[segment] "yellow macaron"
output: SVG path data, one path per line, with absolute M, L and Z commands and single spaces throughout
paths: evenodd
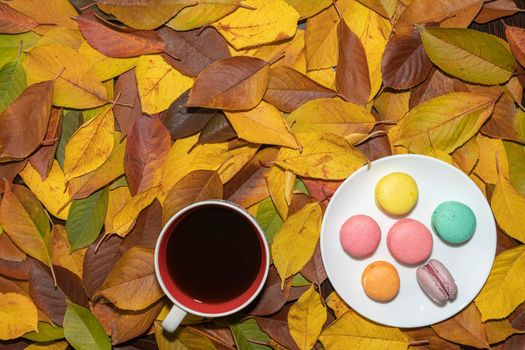
M 416 181 L 409 174 L 398 172 L 385 175 L 376 185 L 375 192 L 376 203 L 381 209 L 390 214 L 398 216 L 407 214 L 413 209 L 417 202 L 418 198 L 418 189 Z

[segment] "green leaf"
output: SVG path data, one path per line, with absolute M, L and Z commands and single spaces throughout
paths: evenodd
M 272 348 L 268 346 L 257 344 L 250 342 L 250 340 L 254 340 L 258 342 L 270 342 L 270 337 L 260 329 L 257 323 L 254 319 L 249 319 L 249 320 L 239 323 L 230 326 L 237 348 L 243 350 L 271 350 Z
M 8 34 L 0 34 L 0 67 L 4 66 L 7 63 L 16 60 L 18 53 L 20 42 L 24 43 L 21 51 L 26 52 L 30 50 L 35 47 L 37 42 L 38 42 L 39 36 L 32 32 L 27 33 L 14 35 Z M 21 56 L 22 60 L 24 55 Z
M 296 182 L 295 187 L 294 189 L 303 193 L 307 195 L 309 195 L 308 189 L 306 187 L 303 181 L 299 179 L 297 179 Z
M 513 142 L 503 141 L 508 161 L 510 177 L 510 180 L 513 187 L 525 197 L 525 147 Z M 517 131 L 522 138 L 525 137 L 525 112 L 520 109 L 517 111 L 518 123 Z
M 87 247 L 95 241 L 99 235 L 104 222 L 108 205 L 109 189 L 106 185 L 106 187 L 92 194 L 88 198 L 73 201 L 70 209 L 66 223 L 66 229 L 71 247 L 71 251 L 81 248 Z
M 294 275 L 292 279 L 292 287 L 298 287 L 309 286 L 313 283 L 309 281 L 304 277 L 304 276 L 299 273 L 298 273 Z
M 64 168 L 65 148 L 69 140 L 74 133 L 82 123 L 82 113 L 78 111 L 68 110 L 63 114 L 61 135 L 60 136 L 59 142 L 56 153 L 56 158 L 59 164 L 62 169 Z
M 271 198 L 267 198 L 262 201 L 259 204 L 256 215 L 256 219 L 263 230 L 265 234 L 268 244 L 271 244 L 276 233 L 281 227 L 283 223 L 283 221 L 278 213 L 274 204 Z
M 120 187 L 126 187 L 129 185 L 125 176 L 121 176 L 121 177 L 112 182 L 110 186 L 110 190 L 113 190 Z
M 64 337 L 64 330 L 57 326 L 53 326 L 46 322 L 38 321 L 38 332 L 34 331 L 24 334 L 23 338 L 33 341 L 38 342 L 48 342 L 56 340 L 63 339 Z
M 68 301 L 67 308 L 64 319 L 64 332 L 66 340 L 77 350 L 111 350 L 111 344 L 109 339 L 102 326 L 92 313 L 87 309 Z
M 512 75 L 517 67 L 517 63 L 512 54 L 506 42 L 493 35 L 470 29 L 446 28 L 421 28 L 421 37 L 424 45 L 425 51 L 432 62 L 447 73 L 466 81 L 486 85 L 494 85 L 506 82 Z
M 27 86 L 26 75 L 22 65 L 17 61 L 13 62 L 10 62 L 4 65 L 0 70 L 0 111 L 2 111 L 18 97 Z

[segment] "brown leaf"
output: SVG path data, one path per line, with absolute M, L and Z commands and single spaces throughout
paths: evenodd
M 432 325 L 433 330 L 441 337 L 447 340 L 461 344 L 471 346 L 478 348 L 488 348 L 489 346 L 486 333 L 485 326 L 481 321 L 481 315 L 475 304 L 472 303 L 454 317 L 440 323 Z
M 168 130 L 173 140 L 174 140 L 186 137 L 196 133 L 203 129 L 212 118 L 216 116 L 225 116 L 222 112 L 218 110 L 196 107 L 186 107 L 190 92 L 190 90 L 187 90 L 173 102 L 167 110 L 161 114 L 161 119 Z
M 508 16 L 512 16 L 520 10 L 516 5 L 515 0 L 496 0 L 489 2 L 485 2 L 481 10 L 477 15 L 474 20 L 477 23 L 483 24 L 500 18 Z
M 125 30 L 112 25 L 98 17 L 90 10 L 75 18 L 83 35 L 90 45 L 105 55 L 111 57 L 121 58 L 134 57 L 147 54 L 161 53 L 164 48 L 164 42 L 156 32 L 150 31 L 130 30 L 132 29 Z
M 249 207 L 257 203 L 270 195 L 267 186 L 265 177 L 269 170 L 269 167 L 265 166 L 273 161 L 277 157 L 278 149 L 274 148 L 265 148 L 260 151 L 229 181 L 224 186 L 224 198 L 236 203 L 243 207 Z
M 354 102 L 363 106 L 369 100 L 371 91 L 371 85 L 368 65 L 364 46 L 359 38 L 348 26 L 344 20 L 340 21 L 338 30 L 339 36 L 339 58 L 336 70 L 336 79 L 335 84 L 337 89 L 346 100 Z
M 95 304 L 92 310 L 93 313 L 101 323 L 106 331 L 111 335 L 113 345 L 121 344 L 146 333 L 151 327 L 164 304 L 162 299 L 143 310 L 137 311 L 120 310 L 110 304 L 103 304 L 99 303 Z
M 226 117 L 222 114 L 215 114 L 208 122 L 199 135 L 198 144 L 213 143 L 217 143 L 226 141 L 238 136 L 235 131 Z
M 118 101 L 120 103 L 113 104 L 113 112 L 115 117 L 118 122 L 123 138 L 130 134 L 135 121 L 143 115 L 137 84 L 135 72 L 135 67 L 119 76 L 115 84 L 114 92 L 114 96 L 119 96 Z
M 213 342 L 217 349 L 218 350 L 228 350 L 235 349 L 235 342 L 230 328 L 220 324 L 216 324 L 212 322 L 207 322 L 207 323 L 196 325 L 192 325 L 186 328 L 190 330 L 192 333 L 205 335 L 209 340 Z
M 429 343 L 421 346 L 417 346 L 409 347 L 409 350 L 460 350 L 460 347 L 457 345 L 449 342 L 440 337 L 435 333 L 431 327 L 424 327 L 424 328 L 404 330 L 404 333 L 410 338 L 415 341 L 426 341 Z
M 524 350 L 525 348 L 525 335 L 514 335 L 508 339 L 503 343 L 495 347 L 490 348 L 496 350 Z
M 162 27 L 158 32 L 160 36 L 165 42 L 165 52 L 170 53 L 162 55 L 165 60 L 176 69 L 187 76 L 195 77 L 204 69 L 213 62 L 226 58 L 231 57 L 226 40 L 212 27 L 208 27 L 203 30 L 198 29 L 187 31 L 176 31 L 166 27 Z M 173 58 L 177 56 L 177 60 Z
M 301 270 L 300 272 L 306 279 L 319 285 L 323 283 L 327 279 L 327 275 L 323 264 L 321 255 L 319 242 L 318 242 L 315 249 L 314 253 L 310 259 L 306 264 Z
M 505 26 L 505 34 L 510 46 L 512 52 L 514 56 L 521 66 L 525 66 L 525 29 L 519 27 L 511 26 Z
M 17 174 L 23 170 L 26 165 L 28 161 L 26 158 L 25 160 L 14 162 L 0 163 L 0 179 L 4 178 L 11 183 L 17 175 Z M 0 193 L 4 192 L 4 181 L 0 181 Z
M 268 276 L 264 286 L 260 294 L 250 306 L 248 311 L 251 316 L 261 316 L 273 314 L 282 308 L 286 302 L 288 298 L 291 286 L 291 278 L 286 280 L 283 288 L 281 290 L 281 281 L 279 276 L 275 267 L 271 266 L 269 270 Z
M 28 260 L 20 261 L 15 261 L 6 259 L 0 254 L 1 258 L 0 259 L 0 275 L 10 278 L 20 280 L 28 280 L 30 276 L 30 265 Z M 6 236 L 5 234 L 0 236 Z
M 355 147 L 360 150 L 369 161 L 373 161 L 380 158 L 392 155 L 392 148 L 389 139 L 387 135 L 373 137 Z M 381 131 L 385 131 L 385 127 L 380 124 L 376 124 L 372 132 Z
M 311 197 L 313 197 L 316 201 L 321 202 L 325 201 L 330 200 L 333 195 L 337 189 L 343 181 L 337 181 L 314 179 L 304 178 L 303 181 Z
M 287 302 L 288 301 L 293 301 L 299 299 L 309 288 L 309 286 L 302 286 L 300 287 L 292 287 L 288 296 Z
M 147 116 L 145 115 L 136 120 L 131 132 L 128 136 L 126 147 L 124 164 L 126 176 L 130 190 L 133 195 L 143 192 L 153 187 L 160 185 L 161 173 L 160 174 L 161 167 L 170 149 L 171 145 L 170 134 L 158 116 Z
M 58 266 L 54 266 L 54 269 L 57 281 L 57 286 L 61 289 L 68 299 L 76 304 L 83 306 L 87 308 L 89 307 L 88 301 L 88 297 L 82 285 L 82 281 L 77 275 L 70 271 L 62 267 Z
M 496 103 L 492 115 L 482 127 L 481 132 L 487 136 L 494 138 L 498 138 L 517 142 L 521 143 L 525 143 L 525 141 L 518 132 L 518 119 L 516 115 L 516 108 L 512 97 L 508 94 L 503 94 Z
M 123 254 L 134 246 L 140 246 L 150 248 L 155 248 L 157 240 L 162 228 L 162 208 L 158 200 L 156 198 L 151 205 L 150 205 L 141 212 L 134 227 L 126 237 L 120 246 L 120 252 Z
M 290 67 L 286 66 L 278 66 L 270 70 L 268 88 L 264 96 L 264 100 L 275 106 L 279 109 L 285 112 L 291 112 L 298 108 L 305 103 L 311 100 L 321 98 L 329 98 L 337 96 L 336 92 L 323 86 L 312 80 L 305 75 Z
M 191 172 L 185 176 L 172 187 L 166 195 L 163 205 L 163 214 L 162 212 L 163 223 L 165 223 L 176 213 L 184 207 L 192 203 L 208 199 L 223 199 L 223 185 L 216 171 L 204 170 L 197 170 Z
M 14 160 L 24 159 L 40 145 L 46 133 L 53 99 L 53 81 L 45 81 L 39 83 L 33 84 L 28 87 L 18 96 L 16 100 L 0 113 L 0 141 L 0 162 Z
M 211 64 L 202 71 L 198 76 L 191 91 L 187 106 L 194 107 L 204 107 L 231 110 L 246 110 L 254 108 L 261 100 L 265 92 L 268 85 L 269 75 L 269 66 L 267 62 L 257 58 L 242 56 L 238 56 L 217 61 Z
M 414 87 L 423 81 L 427 77 L 433 66 L 425 52 L 419 31 L 414 27 L 408 31 L 396 33 L 390 37 L 385 48 L 382 60 L 382 67 L 383 81 L 386 87 L 390 87 L 396 89 L 406 89 Z
M 30 286 L 30 291 L 31 297 L 37 307 L 43 311 L 53 322 L 61 326 L 63 322 L 65 313 L 67 308 L 66 301 L 67 296 L 64 293 L 61 288 L 55 287 L 53 279 L 47 267 L 35 260 L 31 259 L 30 261 L 31 265 Z
M 420 104 L 426 101 L 439 96 L 455 91 L 454 86 L 454 79 L 446 75 L 437 69 L 431 69 L 430 73 L 424 81 L 423 83 L 417 86 L 412 90 L 410 98 L 409 107 L 411 109 Z
M 120 258 L 121 257 L 120 246 L 122 238 L 116 235 L 113 235 L 103 242 L 100 245 L 97 252 L 96 248 L 100 240 L 105 238 L 101 236 L 96 242 L 90 245 L 85 255 L 84 260 L 83 272 L 82 279 L 84 287 L 89 297 L 92 298 L 95 293 L 103 284 L 113 267 Z
M 39 24 L 29 17 L 15 10 L 5 3 L 0 3 L 0 33 L 15 34 L 27 32 L 33 30 Z
M 497 226 L 496 228 L 497 230 L 497 236 L 496 255 L 497 255 L 502 252 L 509 249 L 516 248 L 517 244 L 511 237 L 507 235 Z
M 62 110 L 60 109 L 52 108 L 51 114 L 49 120 L 47 131 L 43 140 L 52 143 L 41 146 L 29 159 L 31 164 L 38 172 L 44 181 L 47 177 L 52 167 L 58 145 L 61 132 L 62 116 Z
M 262 330 L 281 345 L 291 350 L 297 350 L 299 349 L 293 339 L 289 331 L 287 319 L 289 310 L 292 305 L 288 305 L 283 308 L 276 314 L 269 317 L 255 317 L 257 323 Z

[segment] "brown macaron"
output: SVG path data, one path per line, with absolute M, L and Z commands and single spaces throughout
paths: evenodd
M 391 264 L 385 261 L 377 261 L 368 265 L 363 272 L 361 281 L 364 290 L 368 297 L 379 302 L 387 302 L 395 298 L 399 291 L 400 281 L 397 269 Z

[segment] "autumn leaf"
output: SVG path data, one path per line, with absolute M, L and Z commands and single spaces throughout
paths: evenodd
M 318 203 L 312 203 L 306 205 L 296 213 L 288 217 L 284 222 L 281 228 L 276 234 L 273 240 L 271 247 L 272 256 L 276 267 L 283 282 L 288 277 L 298 272 L 307 262 L 313 253 L 320 233 L 320 229 L 322 212 Z
M 520 135 L 518 129 L 519 117 L 518 113 L 522 113 L 521 111 L 517 111 L 512 97 L 505 92 L 498 100 L 495 105 L 493 113 L 485 125 L 482 126 L 481 132 L 486 135 L 493 138 L 497 138 L 514 141 L 523 144 L 525 141 Z
M 289 170 L 300 176 L 324 179 L 344 179 L 363 165 L 366 161 L 365 157 L 357 150 L 350 145 L 342 138 L 333 134 L 325 134 L 319 135 L 312 132 L 297 133 L 298 140 L 302 147 L 302 151 L 282 148 L 275 163 L 282 168 Z
M 154 269 L 153 254 L 153 249 L 138 247 L 134 247 L 125 253 L 113 268 L 104 283 L 95 297 L 102 296 L 109 300 L 119 308 L 127 310 L 141 310 L 152 304 L 163 296 L 163 294 L 157 281 Z
M 242 1 L 238 0 L 198 0 L 196 5 L 184 8 L 172 19 L 166 23 L 167 26 L 179 31 L 185 31 L 201 27 L 204 27 L 224 17 L 237 9 Z
M 340 17 L 334 7 L 330 6 L 318 14 L 308 19 L 306 23 L 305 44 L 306 64 L 308 70 L 316 69 L 329 68 L 336 66 L 338 57 L 338 26 L 340 21 Z
M 308 350 L 312 348 L 317 340 L 321 332 L 321 330 L 326 320 L 327 314 L 326 310 L 321 301 L 321 296 L 315 291 L 313 283 L 309 290 L 301 296 L 297 302 L 291 307 L 288 316 L 288 321 L 290 332 L 294 340 L 300 349 L 304 349 Z
M 17 34 L 27 32 L 33 30 L 39 24 L 29 17 L 15 10 L 5 3 L 0 3 L 0 32 L 10 34 Z
M 276 166 L 272 166 L 266 176 L 267 186 L 273 202 L 278 212 L 282 219 L 287 219 L 289 207 L 291 200 L 292 192 L 295 185 L 296 175 L 292 172 Z
M 370 322 L 351 311 L 344 314 L 327 328 L 322 331 L 320 338 L 326 350 L 349 348 L 358 350 L 373 349 L 382 349 L 405 350 L 408 348 L 408 338 L 399 329 L 383 326 Z
M 58 140 L 60 136 L 62 125 L 62 110 L 57 108 L 52 108 L 46 133 L 44 137 L 43 145 L 39 147 L 35 153 L 30 156 L 29 161 L 44 181 L 48 177 L 54 164 L 54 160 L 59 143 Z
M 456 92 L 437 97 L 419 105 L 407 113 L 400 123 L 400 129 L 399 138 L 395 144 L 404 146 L 414 152 L 421 152 L 429 154 L 433 148 L 447 152 L 451 152 L 471 138 L 488 118 L 493 111 L 495 100 L 490 97 L 469 93 Z
M 4 161 L 24 159 L 38 147 L 43 140 L 46 133 L 50 114 L 53 92 L 53 81 L 44 81 L 28 86 L 0 115 L 0 162 Z
M 501 320 L 497 320 L 489 321 L 485 322 L 485 328 L 488 341 L 491 344 L 499 343 L 505 340 L 512 335 L 517 334 L 523 334 L 525 331 L 514 328 L 511 324 L 506 318 Z
M 245 110 L 254 108 L 261 100 L 265 92 L 268 85 L 269 75 L 269 67 L 268 63 L 260 59 L 241 56 L 218 60 L 211 64 L 199 74 L 190 93 L 189 99 L 187 103 L 187 107 L 202 107 L 232 110 Z
M 182 328 L 171 334 L 164 331 L 162 327 L 158 324 L 156 322 L 154 327 L 155 331 L 155 337 L 157 345 L 160 350 L 196 349 L 209 350 L 214 350 L 216 349 L 212 342 L 208 338 L 194 333 L 186 329 Z
M 520 11 L 515 2 L 511 0 L 498 0 L 488 3 L 484 3 L 482 8 L 475 18 L 475 22 L 481 24 L 486 23 L 499 18 L 513 15 Z
M 17 59 L 16 61 L 7 63 L 5 65 L 1 65 L 0 72 L 0 112 L 4 110 L 8 106 L 24 91 L 27 86 L 26 75 L 23 65 Z
M 97 350 L 107 350 L 111 349 L 111 344 L 109 338 L 98 321 L 88 309 L 68 301 L 67 310 L 64 319 L 64 333 L 67 340 L 75 349 L 80 350 L 96 349 Z
M 487 85 L 494 85 L 506 82 L 512 76 L 517 64 L 505 42 L 495 36 L 470 29 L 432 28 L 420 28 L 421 38 L 427 54 L 431 61 L 446 72 L 454 76 L 469 82 Z
M 76 11 L 69 1 L 65 0 L 51 0 L 46 2 L 46 6 L 35 6 L 34 0 L 13 0 L 9 2 L 9 6 L 19 12 L 29 17 L 41 25 L 33 30 L 41 35 L 52 29 L 56 28 L 56 26 L 71 29 L 76 29 L 76 25 L 72 18 L 72 17 L 77 15 Z
M 248 320 L 235 324 L 229 326 L 233 335 L 237 348 L 241 349 L 252 350 L 268 350 L 272 349 L 268 346 L 262 345 L 261 344 L 267 344 L 270 340 L 267 334 L 261 331 L 257 323 L 254 319 L 248 319 Z M 250 340 L 252 340 L 258 343 L 255 343 Z
M 360 0 L 361 3 L 366 6 L 373 10 L 382 16 L 386 18 L 391 18 L 394 14 L 397 4 L 397 0 Z
M 62 327 L 54 326 L 44 321 L 38 321 L 38 330 L 27 333 L 23 335 L 23 338 L 37 342 L 48 342 L 61 339 L 64 339 L 64 335 Z
M 523 270 L 525 262 L 525 249 L 523 245 L 518 247 L 505 251 L 496 256 L 491 272 L 484 287 L 476 298 L 475 302 L 482 316 L 482 321 L 493 319 L 499 319 L 507 316 L 520 304 L 524 301 L 525 291 L 525 286 L 521 281 L 521 271 Z
M 293 36 L 296 30 L 299 15 L 295 9 L 287 4 L 284 0 L 245 0 L 242 5 L 250 7 L 253 9 L 243 8 L 239 8 L 231 14 L 217 21 L 213 25 L 235 49 L 240 49 L 285 39 Z
M 2 313 L 2 317 L 0 321 L 0 339 L 5 340 L 17 338 L 28 332 L 37 330 L 37 309 L 30 299 L 23 295 L 15 293 L 0 293 L 0 312 Z
M 95 70 L 98 78 L 103 81 L 119 76 L 137 65 L 138 59 L 136 58 L 117 58 L 109 57 L 98 51 L 86 42 L 83 42 L 78 49 L 79 53 L 88 60 Z M 125 103 L 121 98 L 120 103 Z
M 326 302 L 329 308 L 332 309 L 337 319 L 341 318 L 344 314 L 351 310 L 349 306 L 344 302 L 338 294 L 334 291 L 334 292 L 330 293 L 326 299 Z
M 300 15 L 302 20 L 304 18 L 310 17 L 318 13 L 332 4 L 331 0 L 318 0 L 314 1 L 304 0 L 285 0 L 288 4 L 294 7 Z
M 500 175 L 509 177 L 509 165 L 506 156 L 505 148 L 502 140 L 489 138 L 479 134 L 476 137 L 476 142 L 479 147 L 479 159 L 474 168 L 474 173 L 478 176 L 485 182 L 491 184 L 496 184 Z M 498 158 L 498 164 L 496 164 L 496 154 Z
M 75 274 L 80 278 L 82 278 L 84 257 L 86 251 L 83 249 L 71 252 L 71 246 L 68 239 L 66 227 L 61 225 L 54 225 L 51 232 L 50 244 L 50 248 L 53 265 L 59 266 L 70 271 Z

